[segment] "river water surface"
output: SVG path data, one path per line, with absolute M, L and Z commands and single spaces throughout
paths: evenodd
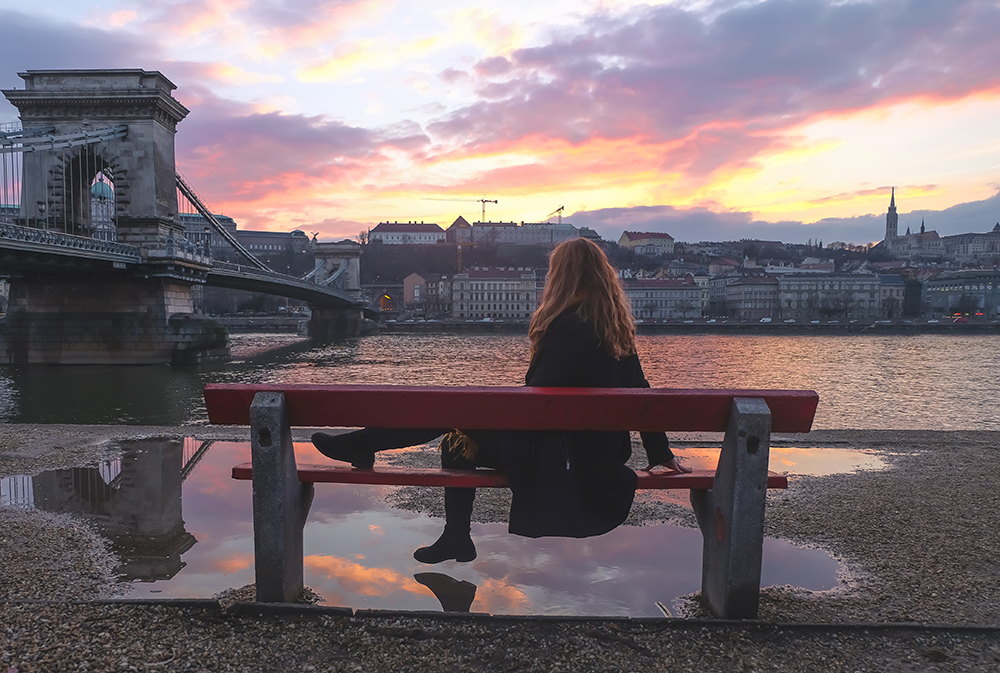
M 959 430 L 963 429 L 1000 430 L 1000 335 L 900 335 L 780 336 L 651 335 L 638 337 L 638 347 L 647 378 L 654 387 L 777 388 L 816 390 L 821 398 L 814 428 Z M 33 366 L 0 368 L 0 422 L 30 423 L 183 425 L 207 423 L 201 391 L 208 382 L 267 382 L 444 385 L 522 385 L 528 359 L 527 337 L 518 335 L 381 335 L 319 346 L 284 335 L 234 335 L 234 361 L 224 365 L 182 368 L 163 366 Z

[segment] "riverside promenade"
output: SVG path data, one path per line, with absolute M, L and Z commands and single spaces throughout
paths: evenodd
M 820 322 L 800 321 L 789 323 L 777 320 L 769 323 L 754 321 L 729 321 L 700 319 L 663 322 L 640 321 L 636 326 L 639 335 L 692 335 L 713 334 L 730 336 L 749 335 L 785 336 L 877 334 L 881 335 L 991 335 L 1000 334 L 1000 323 L 988 322 L 953 323 L 950 319 L 931 322 L 920 320 L 883 322 L 867 321 Z M 382 322 L 377 324 L 377 332 L 387 334 L 527 334 L 528 321 L 495 321 L 491 322 L 447 320 L 443 321 L 426 321 Z M 252 324 L 243 331 L 253 331 Z
M 877 450 L 891 466 L 886 470 L 817 477 L 791 477 L 789 490 L 769 494 L 766 535 L 824 549 L 839 559 L 845 568 L 838 588 L 823 593 L 776 586 L 762 591 L 760 621 L 722 622 L 708 618 L 693 596 L 677 619 L 521 617 L 351 611 L 320 606 L 258 606 L 228 597 L 216 600 L 120 602 L 126 588 L 114 582 L 114 561 L 101 538 L 75 518 L 28 510 L 0 507 L 0 665 L 14 671 L 110 670 L 525 671 L 982 671 L 1000 668 L 1000 554 L 998 474 L 999 432 L 952 432 L 819 430 L 805 436 L 775 435 L 774 446 L 850 447 Z M 148 436 L 246 441 L 238 428 L 105 426 L 7 425 L 0 427 L 0 477 L 80 465 L 116 455 L 116 442 Z M 694 526 L 693 515 L 678 506 L 670 521 Z M 676 437 L 677 447 L 710 445 L 703 437 Z

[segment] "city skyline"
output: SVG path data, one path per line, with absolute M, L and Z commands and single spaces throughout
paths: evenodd
M 664 231 L 680 241 L 758 239 L 863 243 L 881 240 L 891 187 L 895 186 L 900 232 L 924 222 L 942 235 L 990 230 L 1000 215 L 1000 79 L 994 69 L 1000 58 L 1000 6 L 985 0 L 763 1 L 537 3 L 515 2 L 503 13 L 453 0 L 430 5 L 376 0 L 248 3 L 238 2 L 69 3 L 47 0 L 32 15 L 0 7 L 7 35 L 0 45 L 1 88 L 20 88 L 19 71 L 55 68 L 141 68 L 160 71 L 178 86 L 175 95 L 192 112 L 177 128 L 178 165 L 215 211 L 231 216 L 248 229 L 318 232 L 325 239 L 349 238 L 381 221 L 480 219 L 480 198 L 488 198 L 486 220 L 539 222 L 563 205 L 563 219 L 615 240 L 622 231 Z M 16 120 L 16 110 L 0 102 L 0 123 Z

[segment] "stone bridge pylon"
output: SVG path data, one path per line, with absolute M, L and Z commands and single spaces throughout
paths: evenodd
M 23 153 L 20 224 L 86 238 L 101 238 L 102 232 L 139 251 L 138 264 L 74 265 L 25 265 L 12 272 L 8 313 L 0 340 L 0 356 L 12 363 L 191 363 L 223 360 L 229 357 L 228 336 L 224 327 L 195 314 L 191 287 L 204 283 L 212 261 L 194 246 L 186 244 L 178 216 L 174 139 L 177 125 L 189 111 L 170 94 L 176 87 L 158 71 L 129 70 L 32 70 L 19 74 L 26 87 L 2 92 L 19 111 L 24 136 L 100 136 L 99 142 L 37 143 Z M 98 182 L 107 198 L 106 212 L 97 213 L 92 196 Z
M 360 271 L 361 244 L 347 240 L 336 242 L 319 242 L 314 240 L 310 247 L 316 261 L 316 268 L 311 275 L 313 281 L 320 285 L 335 286 L 356 301 L 361 300 Z M 334 339 L 357 335 L 363 331 L 362 316 L 360 311 L 348 311 L 313 307 L 309 327 L 309 337 L 323 340 Z

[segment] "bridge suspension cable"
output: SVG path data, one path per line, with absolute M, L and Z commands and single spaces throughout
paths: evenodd
M 273 271 L 259 260 L 248 250 L 227 230 L 222 226 L 180 174 L 175 173 L 177 187 L 190 202 L 204 219 L 236 250 L 245 257 L 257 268 L 264 271 Z

